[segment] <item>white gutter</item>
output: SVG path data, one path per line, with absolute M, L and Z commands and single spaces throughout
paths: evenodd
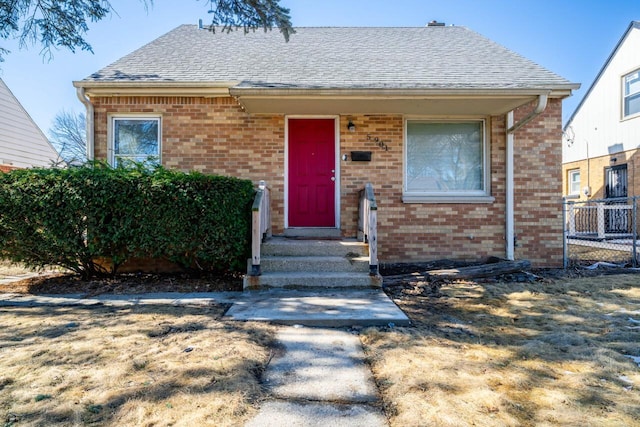
M 525 96 L 533 98 L 541 95 L 557 97 L 564 97 L 570 95 L 575 85 L 560 86 L 542 89 L 530 88 L 524 89 L 510 88 L 506 89 L 492 88 L 481 89 L 465 88 L 351 88 L 308 88 L 304 87 L 298 88 L 266 87 L 261 88 L 237 86 L 229 87 L 229 93 L 233 96 L 256 98 L 289 97 L 370 97 L 386 97 L 401 98 L 440 97 L 446 98 L 457 97 L 467 98 L 474 97 L 490 97 L 519 98 Z
M 515 225 L 514 214 L 515 210 L 514 197 L 514 133 L 519 129 L 544 111 L 547 105 L 548 95 L 544 94 L 538 96 L 538 103 L 535 109 L 525 117 L 514 125 L 514 114 L 513 110 L 507 113 L 506 152 L 506 178 L 505 219 L 506 259 L 511 260 L 515 260 Z
M 546 108 L 548 99 L 548 94 L 539 94 L 538 97 L 538 103 L 535 109 L 525 117 L 519 121 L 519 122 L 508 127 L 507 134 L 513 133 L 537 116 L 543 112 Z
M 84 87 L 77 87 L 76 93 L 78 98 L 80 102 L 84 104 L 86 108 L 86 146 L 87 160 L 91 161 L 94 160 L 94 108 L 90 100 L 86 95 Z

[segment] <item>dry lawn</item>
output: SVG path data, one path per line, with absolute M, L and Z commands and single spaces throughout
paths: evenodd
M 493 283 L 461 282 L 443 286 L 440 298 L 429 297 L 421 286 L 405 289 L 395 294 L 395 301 L 415 322 L 415 328 L 366 328 L 361 336 L 392 426 L 558 426 L 640 426 L 640 358 L 635 360 L 628 356 L 640 357 L 640 275 L 613 275 L 533 283 Z
M 14 264 L 4 260 L 0 259 L 0 280 L 8 276 L 14 276 L 29 273 L 33 273 L 33 271 L 24 267 L 24 266 L 18 264 Z
M 196 307 L 139 306 L 135 307 L 70 307 L 0 308 L 0 426 L 79 426 L 88 425 L 111 426 L 238 426 L 253 415 L 264 392 L 259 381 L 261 372 L 268 362 L 274 343 L 274 328 L 264 324 L 222 323 L 220 319 L 226 307 L 220 306 Z
M 575 264 L 592 264 L 601 261 L 605 261 L 613 263 L 626 263 L 631 264 L 633 259 L 631 251 L 621 251 L 608 248 L 593 247 L 573 244 L 574 245 L 568 245 L 568 256 L 571 262 Z

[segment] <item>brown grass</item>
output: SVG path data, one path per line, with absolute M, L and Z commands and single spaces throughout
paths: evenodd
M 640 275 L 616 275 L 534 283 L 460 282 L 443 286 L 439 298 L 424 296 L 418 288 L 397 293 L 395 301 L 413 320 L 415 328 L 366 328 L 361 336 L 392 426 L 417 426 L 504 425 L 515 426 L 570 425 L 627 426 L 640 425 L 640 367 L 627 355 L 640 356 L 640 324 L 632 320 L 640 320 Z
M 563 279 L 546 279 L 536 283 L 473 282 L 468 281 L 442 285 L 439 297 L 430 296 L 428 283 L 396 289 L 394 300 L 411 317 L 415 327 L 367 328 L 360 335 L 392 426 L 532 426 L 557 425 L 640 426 L 640 368 L 629 356 L 640 357 L 640 275 L 612 275 Z M 106 426 L 241 425 L 255 413 L 257 404 L 266 397 L 258 380 L 274 349 L 274 328 L 265 324 L 220 322 L 225 306 L 196 307 L 141 306 L 121 308 L 66 308 L 60 307 L 2 308 L 0 312 L 0 422 L 5 426 L 94 425 Z
M 568 245 L 568 256 L 571 262 L 575 264 L 592 264 L 601 261 L 605 261 L 613 263 L 632 263 L 632 255 L 630 251 L 621 251 L 612 249 L 579 245 Z
M 8 276 L 14 276 L 23 274 L 28 273 L 33 273 L 33 271 L 19 264 L 14 264 L 4 260 L 0 259 L 0 279 L 4 278 Z
M 274 336 L 273 328 L 264 324 L 223 323 L 219 320 L 226 307 L 220 306 L 199 307 L 135 306 L 123 308 L 85 308 L 71 307 L 2 308 L 0 315 L 0 423 L 6 426 L 51 426 L 55 425 L 146 426 L 223 426 L 240 425 L 255 413 L 255 403 L 264 397 L 259 378 L 270 357 Z

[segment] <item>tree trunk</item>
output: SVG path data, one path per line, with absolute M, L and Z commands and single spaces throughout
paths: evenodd
M 532 264 L 527 260 L 521 260 L 517 261 L 505 261 L 489 264 L 451 269 L 435 270 L 426 271 L 424 275 L 429 281 L 438 280 L 468 279 L 490 277 L 516 272 L 528 269 Z

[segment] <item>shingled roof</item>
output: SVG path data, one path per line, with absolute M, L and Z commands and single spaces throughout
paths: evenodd
M 531 61 L 465 27 L 455 26 L 404 28 L 298 28 L 287 43 L 278 31 L 257 31 L 244 34 L 242 30 L 225 33 L 219 29 L 213 33 L 194 25 L 182 25 L 79 82 L 77 86 L 128 83 L 147 83 L 151 86 L 172 83 L 222 83 L 241 88 L 323 89 L 454 89 L 458 90 L 473 89 L 501 90 L 520 89 L 575 89 L 576 85 Z

